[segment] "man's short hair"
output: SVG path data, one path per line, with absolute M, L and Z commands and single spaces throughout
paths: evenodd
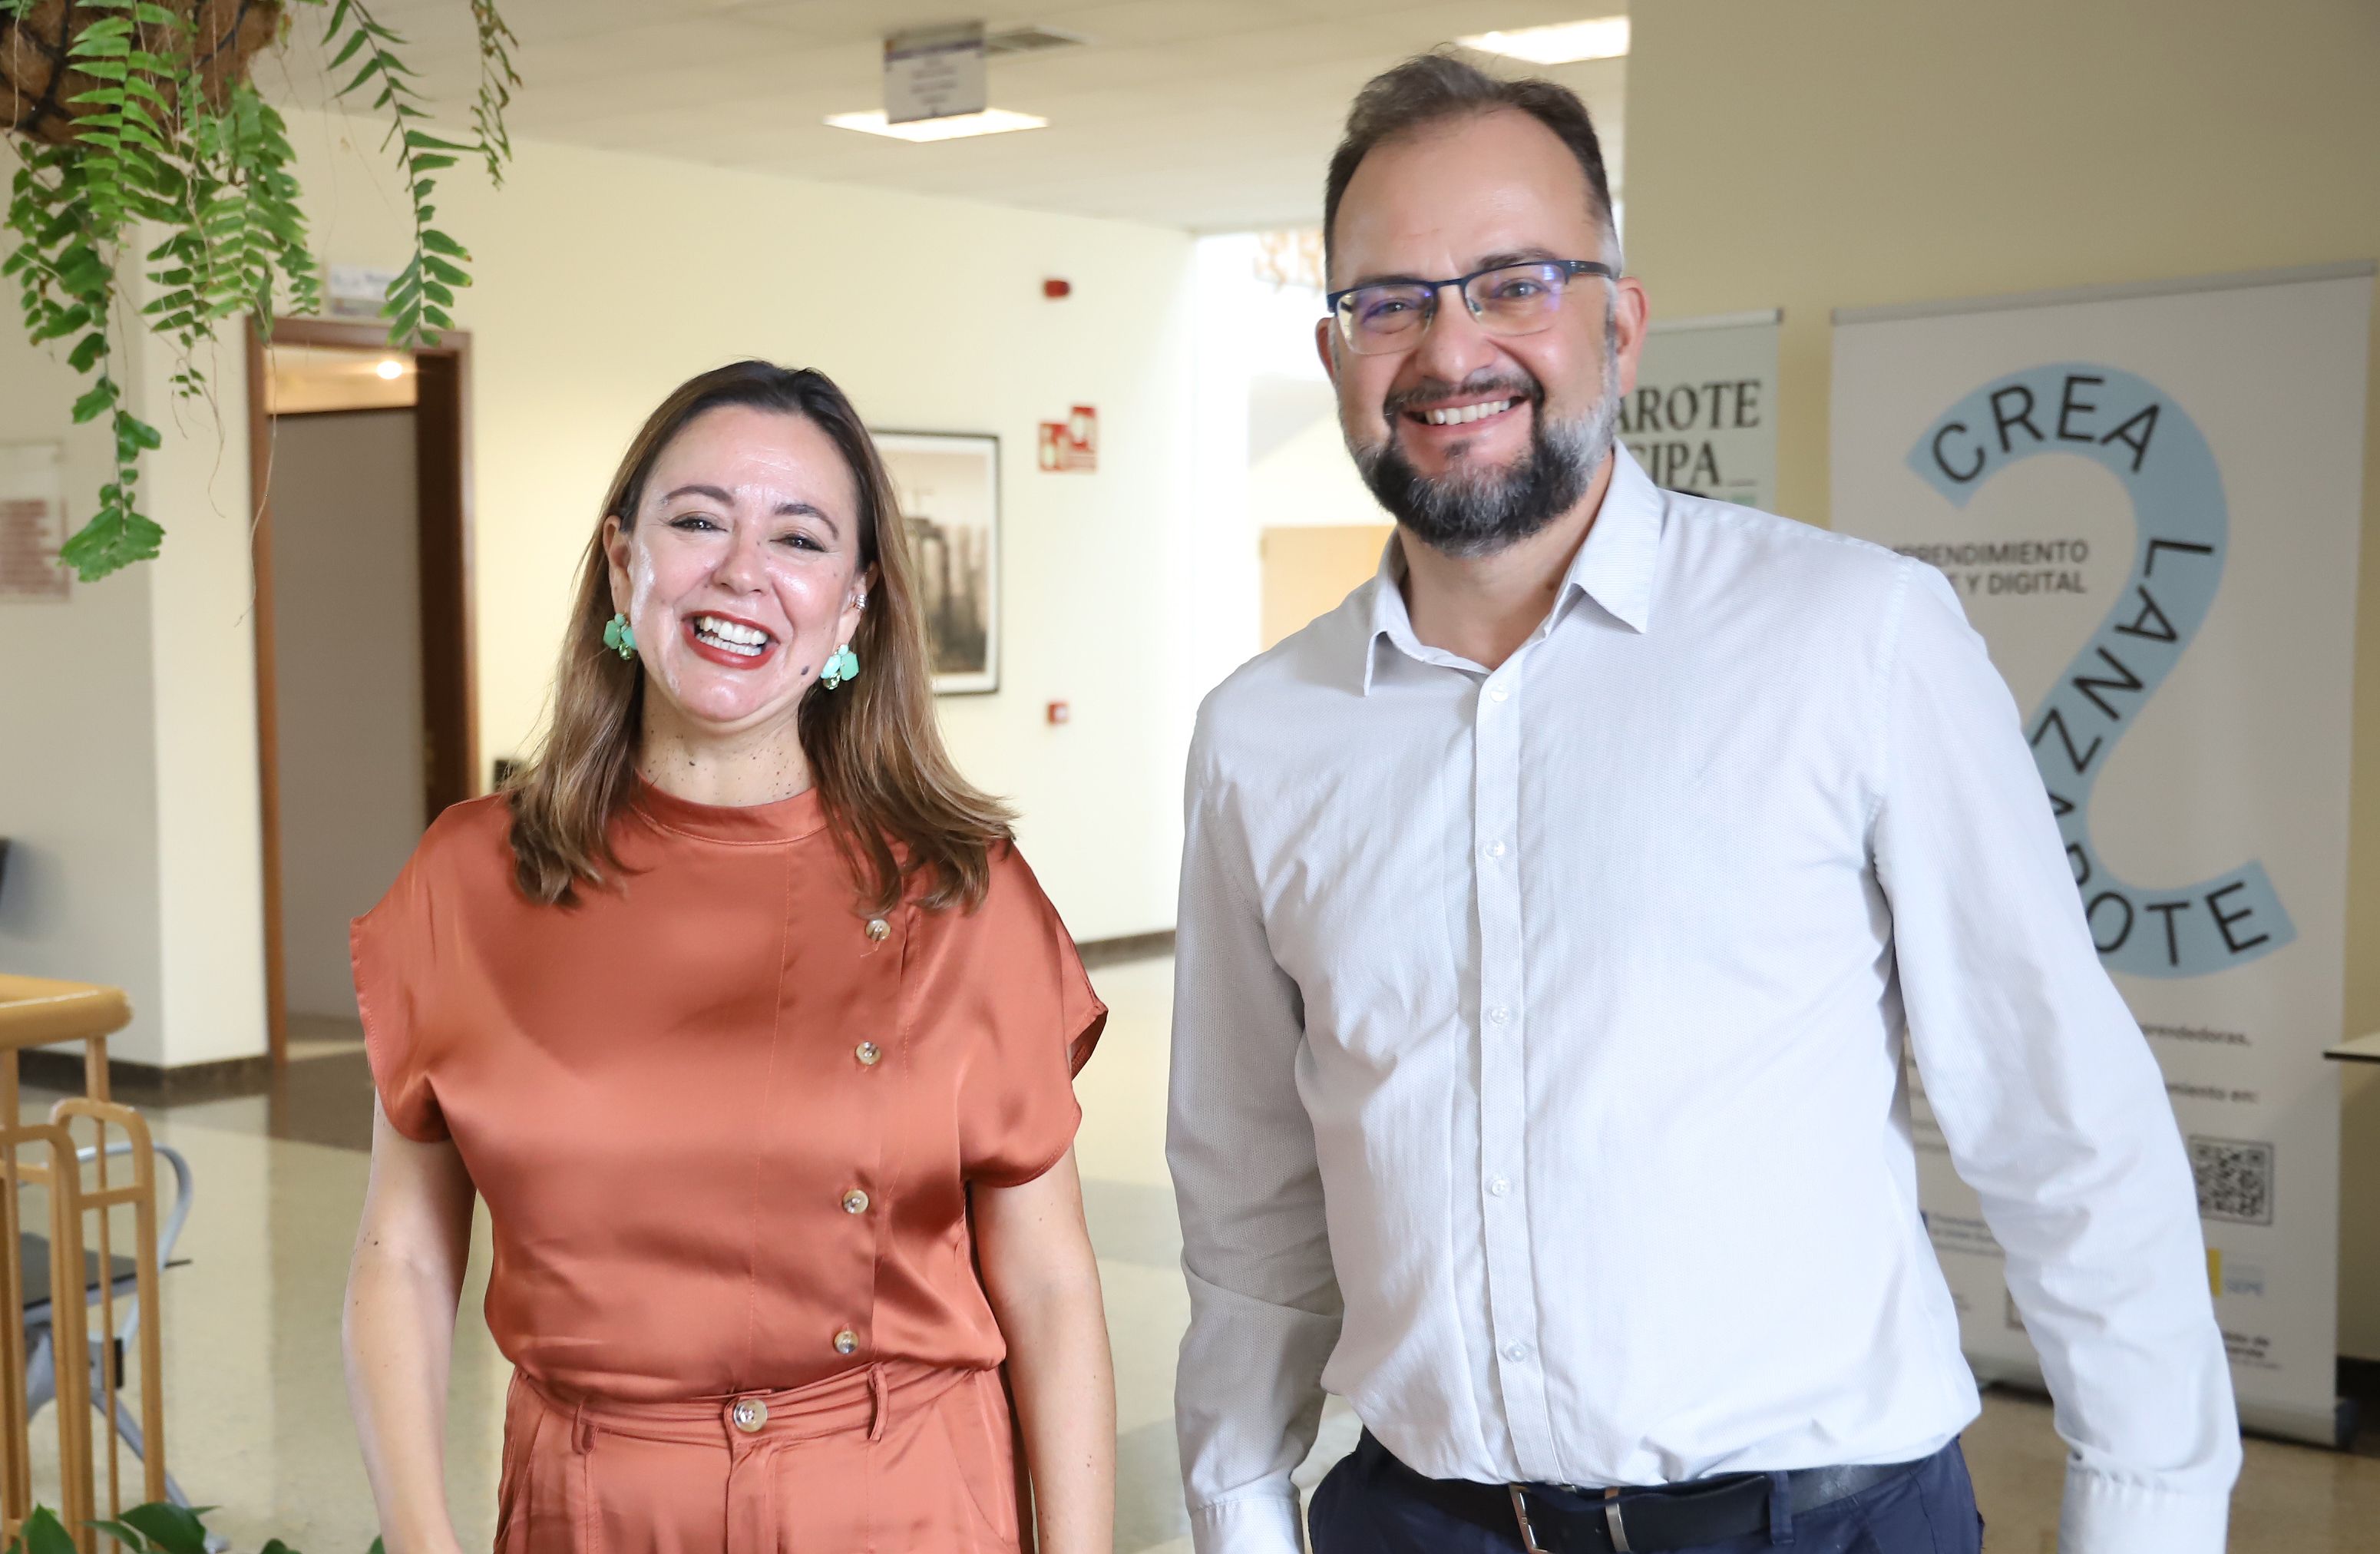
M 1449 52 L 1438 51 L 1413 57 L 1371 79 L 1353 101 L 1343 136 L 1330 163 L 1326 183 L 1324 218 L 1326 262 L 1331 250 L 1336 214 L 1346 188 L 1362 161 L 1376 147 L 1448 121 L 1507 109 L 1525 113 L 1548 128 L 1573 152 L 1585 175 L 1594 205 L 1593 214 L 1609 252 L 1603 257 L 1617 263 L 1619 249 L 1607 175 L 1597 137 L 1585 104 L 1566 86 L 1543 79 L 1503 79 Z

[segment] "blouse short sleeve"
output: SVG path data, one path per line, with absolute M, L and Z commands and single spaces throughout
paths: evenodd
M 1009 1186 L 1038 1179 L 1071 1148 L 1081 1115 L 1071 1081 L 1087 1062 L 1104 1028 L 1108 1011 L 1093 990 L 1071 937 L 1020 855 L 1011 845 L 995 854 L 990 888 L 984 902 L 972 913 L 957 908 L 932 914 L 930 965 L 919 1005 L 921 1015 L 943 1026 L 943 1037 L 966 1042 L 966 1056 L 959 1099 L 961 1164 L 967 1181 Z
M 380 904 L 350 925 L 351 963 L 370 1071 L 384 1113 L 399 1134 L 419 1142 L 437 1142 L 449 1135 L 424 1063 L 423 1033 L 429 1015 L 429 993 L 437 981 L 435 917 L 429 855 L 439 835 L 434 828 Z

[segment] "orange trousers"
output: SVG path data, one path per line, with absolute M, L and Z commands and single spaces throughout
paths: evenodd
M 1018 1554 L 1017 1490 L 1010 1413 L 999 1373 L 885 1363 L 800 1389 L 677 1402 L 640 1403 L 552 1397 L 516 1372 L 507 1402 L 496 1554 Z

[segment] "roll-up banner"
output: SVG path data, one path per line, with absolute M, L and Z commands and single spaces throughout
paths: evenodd
M 1775 500 L 1777 370 L 1780 311 L 1769 310 L 1654 322 L 1647 334 L 1634 389 L 1621 402 L 1621 438 L 1658 486 L 1773 512 Z
M 2158 1057 L 2194 1172 L 2213 1288 L 2244 1425 L 2331 1445 L 2340 1428 L 2336 1387 L 2339 1107 L 2336 1069 L 2320 1055 L 2342 1028 L 2351 678 L 2373 265 L 2365 264 L 1835 315 L 1831 448 L 1833 525 L 1936 565 L 1949 578 L 2017 699 L 2100 953 Z M 1957 1178 L 1912 1072 L 1923 1204 L 1978 1377 L 2039 1385 L 2038 1364 L 2006 1291 L 2001 1257 L 1972 1193 Z

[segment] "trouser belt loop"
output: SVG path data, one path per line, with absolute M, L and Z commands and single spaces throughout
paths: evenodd
M 1790 1475 L 1783 1471 L 1769 1471 L 1767 1475 L 1770 1486 L 1768 1514 L 1771 1545 L 1785 1545 L 1793 1542 L 1792 1510 Z
M 575 1450 L 582 1455 L 591 1452 L 596 1430 L 594 1423 L 588 1417 L 587 1400 L 583 1397 L 577 1402 L 574 1410 L 572 1427 L 572 1438 Z
M 867 1372 L 872 1408 L 868 1438 L 871 1442 L 881 1441 L 886 1431 L 890 1408 L 890 1389 L 883 1366 L 880 1365 L 871 1365 Z

